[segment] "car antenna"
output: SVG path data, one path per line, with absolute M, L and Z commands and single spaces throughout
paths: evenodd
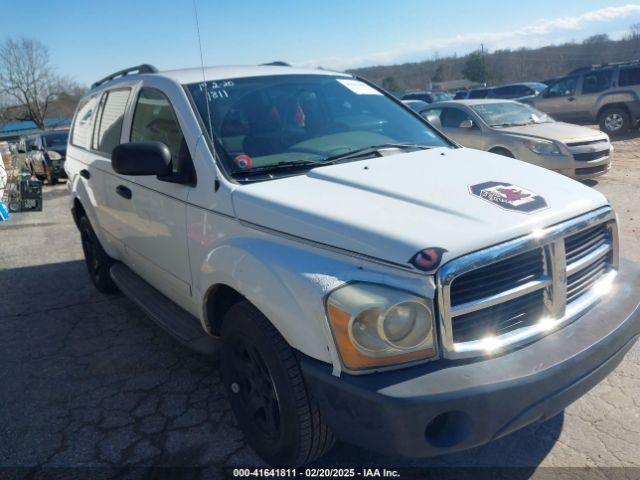
M 193 0 L 193 4 L 195 16 L 197 34 L 199 49 L 203 82 L 205 98 L 205 102 L 206 106 L 209 131 L 209 135 L 213 135 L 211 119 L 211 115 L 209 103 L 209 97 L 207 88 L 205 71 L 203 57 L 203 52 L 200 32 L 198 14 L 196 0 Z

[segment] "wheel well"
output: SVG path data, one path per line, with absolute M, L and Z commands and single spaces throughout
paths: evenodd
M 600 116 L 607 110 L 611 108 L 619 108 L 625 110 L 628 115 L 631 116 L 630 112 L 627 106 L 623 103 L 610 103 L 612 104 L 607 104 L 601 107 L 597 114 L 597 118 L 599 122 Z
M 501 147 L 495 147 L 489 150 L 490 153 L 498 154 L 501 154 L 501 151 L 509 155 L 507 156 L 513 156 L 513 153 L 509 150 L 507 148 Z
M 86 216 L 86 212 L 81 202 L 76 198 L 75 198 L 73 202 L 72 215 L 75 223 L 79 228 L 79 222 L 82 217 Z
M 245 297 L 233 288 L 223 284 L 219 284 L 211 288 L 207 294 L 205 306 L 206 320 L 213 335 L 219 336 L 223 320 L 226 313 L 233 305 L 245 299 Z

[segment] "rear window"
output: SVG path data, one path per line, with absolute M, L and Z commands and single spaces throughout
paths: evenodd
M 93 148 L 101 152 L 111 155 L 113 149 L 120 143 L 123 119 L 126 106 L 130 93 L 130 89 L 120 89 L 106 92 L 101 100 L 94 130 L 93 141 Z
M 98 98 L 97 94 L 83 99 L 79 103 L 72 129 L 71 144 L 75 146 L 81 147 L 86 149 L 90 148 L 91 133 L 92 119 L 97 106 Z
M 640 67 L 630 68 L 621 69 L 619 73 L 619 86 L 625 86 L 636 85 L 640 84 Z

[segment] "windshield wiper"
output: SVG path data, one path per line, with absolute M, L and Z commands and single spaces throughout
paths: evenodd
M 316 161 L 283 161 L 275 164 L 266 165 L 253 167 L 250 169 L 239 171 L 232 174 L 235 177 L 249 177 L 263 174 L 267 174 L 276 171 L 289 171 L 324 165 L 324 162 Z
M 406 149 L 413 149 L 418 150 L 431 148 L 433 147 L 416 144 L 387 143 L 378 145 L 365 147 L 325 158 L 321 160 L 315 161 L 303 160 L 305 161 L 284 161 L 273 164 L 254 167 L 250 169 L 239 171 L 232 174 L 233 178 L 247 178 L 277 172 L 299 170 L 331 165 L 343 160 L 362 157 L 376 153 L 380 150 L 389 148 Z
M 320 163 L 327 165 L 326 164 L 336 163 L 338 161 L 366 156 L 376 153 L 380 150 L 392 148 L 401 149 L 414 149 L 419 150 L 432 148 L 432 147 L 423 145 L 415 144 L 391 143 L 383 144 L 365 147 L 335 155 L 323 159 Z

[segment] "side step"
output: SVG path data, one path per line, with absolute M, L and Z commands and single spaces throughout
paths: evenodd
M 170 300 L 121 262 L 116 262 L 111 266 L 110 276 L 123 293 L 136 304 L 152 319 L 179 341 L 197 352 L 207 355 L 215 355 L 220 346 L 219 340 L 209 335 L 202 327 L 199 320 L 190 314 Z

